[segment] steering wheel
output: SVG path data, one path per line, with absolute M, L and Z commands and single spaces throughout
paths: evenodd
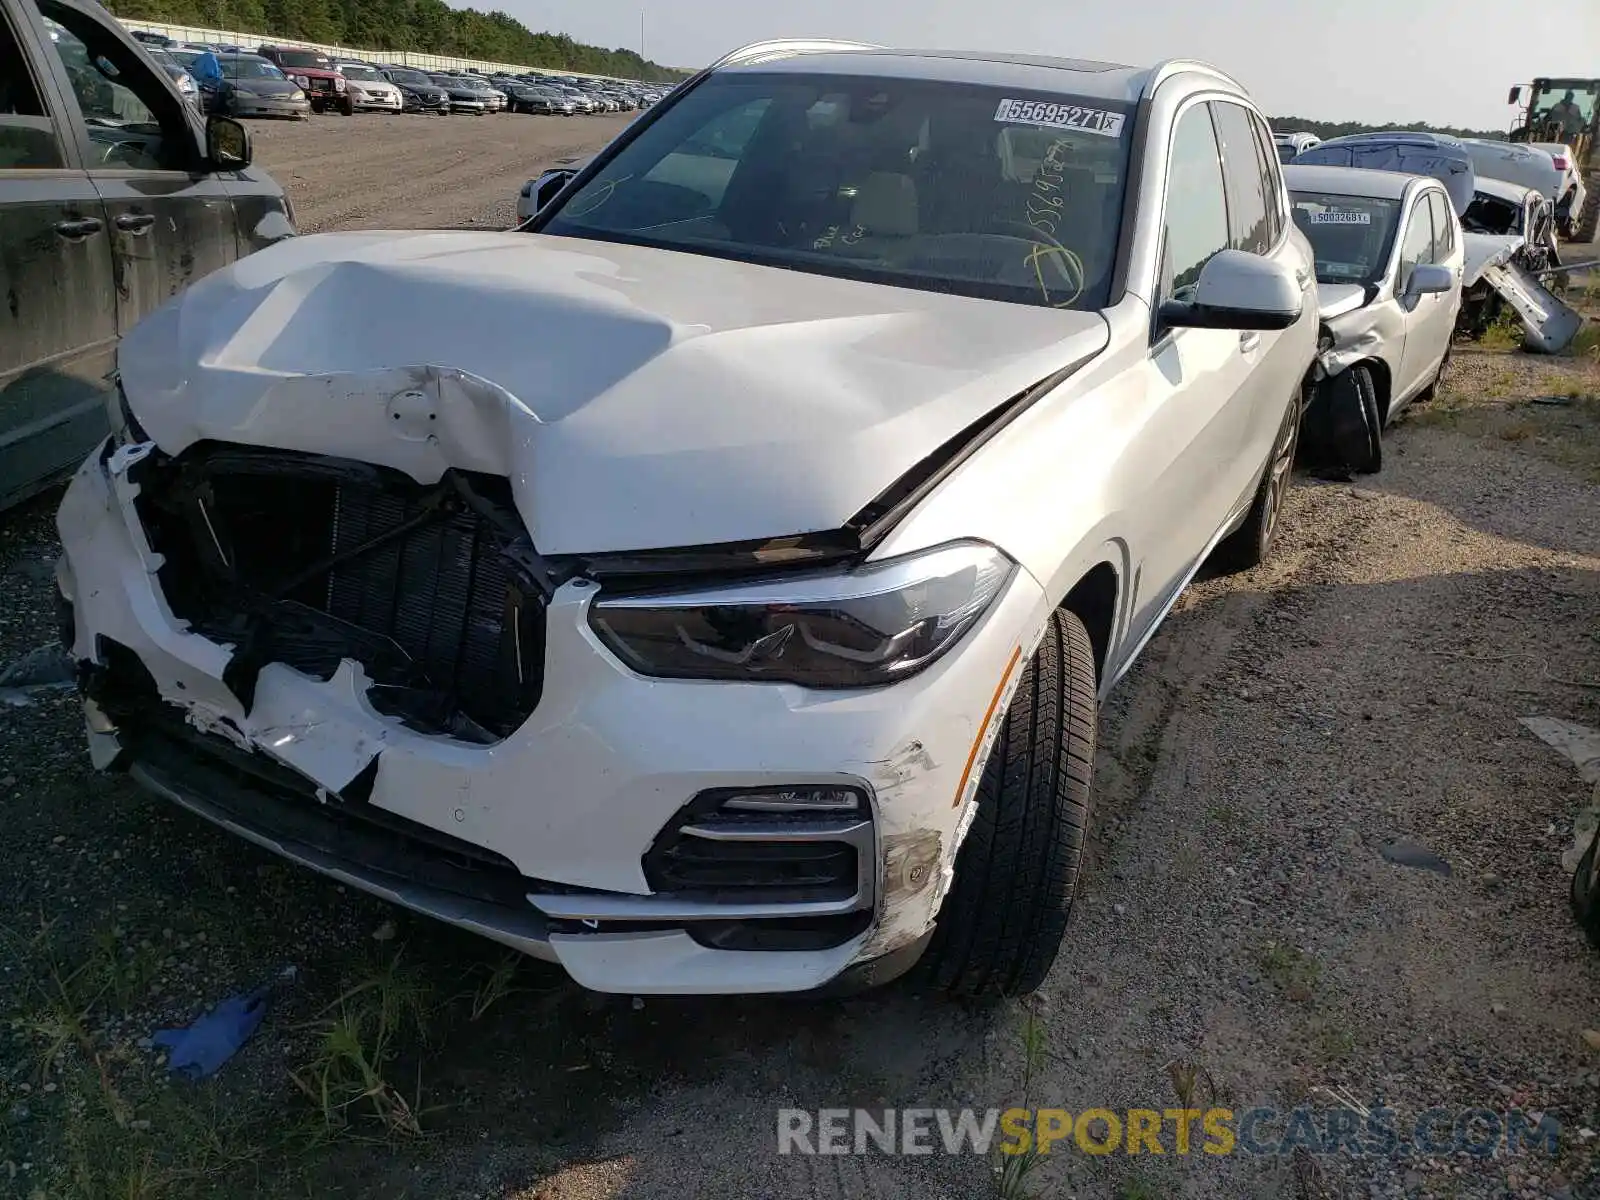
M 1025 260 L 1038 279 L 1039 285 L 1047 300 L 1057 306 L 1070 305 L 1081 295 L 1086 285 L 1084 266 L 1080 257 L 1050 233 L 1025 222 L 1007 219 L 994 222 L 996 227 L 1031 243 L 1034 247 Z M 1068 294 L 1065 299 L 1055 300 L 1045 280 L 1044 273 L 1047 268 L 1059 278 Z

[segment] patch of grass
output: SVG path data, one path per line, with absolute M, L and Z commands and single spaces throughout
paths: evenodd
M 1348 1058 L 1355 1048 L 1355 1038 L 1349 1029 L 1331 1017 L 1322 1017 L 1315 1023 L 1314 1034 L 1317 1051 L 1321 1060 L 1326 1063 L 1338 1062 Z
M 1117 1192 L 1117 1200 L 1162 1200 L 1161 1194 L 1153 1183 L 1141 1176 L 1135 1176 L 1123 1181 Z
M 1025 1151 L 1015 1154 L 1001 1153 L 995 1167 L 996 1196 L 1001 1200 L 1031 1200 L 1034 1196 L 1028 1181 L 1042 1163 L 1042 1157 L 1035 1142 L 1031 1139 Z M 1031 1108 L 1031 1083 L 1035 1074 L 1043 1068 L 1047 1055 L 1047 1045 L 1045 1031 L 1032 1004 L 1026 1007 L 1021 1037 L 1024 1060 L 1021 1107 Z
M 327 1130 L 340 1130 L 350 1125 L 353 1113 L 370 1115 L 388 1133 L 409 1136 L 421 1135 L 420 1068 L 410 1098 L 390 1079 L 402 1040 L 409 1036 L 425 1043 L 430 1013 L 429 989 L 421 976 L 402 965 L 400 952 L 339 995 L 310 1026 L 318 1032 L 317 1049 L 310 1061 L 290 1073 L 294 1083 L 314 1104 Z
M 1291 1001 L 1302 1002 L 1309 999 L 1320 975 L 1320 964 L 1297 947 L 1269 940 L 1262 948 L 1257 962 L 1264 976 Z
M 1520 318 L 1513 312 L 1508 310 L 1501 313 L 1485 330 L 1477 342 L 1478 348 L 1490 352 L 1511 352 L 1521 346 L 1524 338 L 1524 332 Z

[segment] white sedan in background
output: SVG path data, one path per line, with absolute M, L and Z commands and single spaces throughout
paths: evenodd
M 1535 148 L 1550 154 L 1557 169 L 1562 172 L 1562 181 L 1556 201 L 1556 222 L 1563 236 L 1571 238 L 1574 232 L 1574 227 L 1585 205 L 1586 191 L 1582 172 L 1579 168 L 1576 154 L 1571 146 L 1558 143 L 1529 143 Z
M 346 61 L 336 61 L 333 66 L 346 78 L 348 91 L 355 109 L 399 112 L 403 111 L 404 101 L 399 88 L 392 84 L 374 67 L 365 63 Z
M 1381 468 L 1382 429 L 1411 401 L 1429 398 L 1444 374 L 1461 299 L 1464 249 L 1460 224 L 1443 184 L 1433 178 L 1360 168 L 1292 165 L 1283 168 L 1294 219 L 1310 241 L 1315 255 L 1321 323 L 1316 391 L 1307 409 L 1303 445 L 1328 466 L 1345 473 L 1371 473 Z

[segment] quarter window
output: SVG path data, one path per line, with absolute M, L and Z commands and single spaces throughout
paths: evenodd
M 64 163 L 53 123 L 43 107 L 39 89 L 35 84 L 4 12 L 0 9 L 0 170 L 61 168 Z
M 1221 146 L 1223 164 L 1226 178 L 1230 236 L 1229 245 L 1233 248 L 1259 254 L 1266 254 L 1272 246 L 1268 213 L 1268 201 L 1250 113 L 1240 105 L 1213 101 L 1211 108 Z
M 1252 125 L 1255 132 L 1258 157 L 1260 163 L 1267 204 L 1269 244 L 1276 245 L 1284 230 L 1284 204 L 1286 193 L 1281 174 L 1280 162 L 1267 126 L 1259 117 L 1252 117 Z
M 1163 299 L 1190 299 L 1202 267 L 1212 256 L 1229 245 L 1228 212 L 1219 150 L 1208 104 L 1194 104 L 1180 116 L 1173 133 L 1164 217 Z

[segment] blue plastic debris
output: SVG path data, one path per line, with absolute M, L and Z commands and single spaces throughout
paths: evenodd
M 211 1076 L 238 1051 L 260 1024 L 265 1014 L 270 984 L 246 994 L 229 997 L 187 1028 L 160 1030 L 153 1035 L 153 1043 L 170 1049 L 169 1071 L 195 1079 Z

